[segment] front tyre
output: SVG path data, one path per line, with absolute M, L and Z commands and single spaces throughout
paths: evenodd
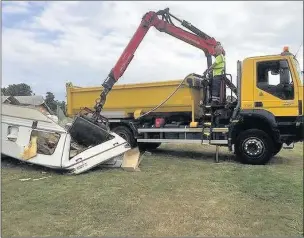
M 256 129 L 248 129 L 248 130 L 241 132 L 236 141 L 236 155 L 241 162 L 243 163 L 257 165 L 262 165 L 267 163 L 272 157 L 274 152 L 273 148 L 274 144 L 271 138 L 264 131 Z
M 124 126 L 120 126 L 113 128 L 112 131 L 117 134 L 121 137 L 128 142 L 131 147 L 132 148 L 136 147 L 136 142 L 134 136 L 132 132 L 128 127 Z
M 283 143 L 276 143 L 274 146 L 273 154 L 274 156 L 278 154 L 281 150 L 283 146 Z

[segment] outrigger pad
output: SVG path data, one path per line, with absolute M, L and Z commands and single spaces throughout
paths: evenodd
M 73 139 L 74 140 L 79 144 L 85 146 L 94 146 L 102 143 L 114 137 L 108 132 L 106 128 L 103 124 L 99 123 L 98 124 L 93 122 L 88 118 L 84 116 L 76 116 L 71 126 L 68 131 Z

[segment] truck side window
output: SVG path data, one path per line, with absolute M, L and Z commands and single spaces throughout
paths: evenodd
M 60 134 L 52 132 L 49 132 L 37 130 L 32 130 L 31 137 L 37 137 L 37 152 L 38 154 L 51 155 L 54 153 L 60 138 Z
M 272 61 L 258 62 L 257 65 L 257 87 L 262 90 L 270 94 L 283 100 L 290 100 L 294 98 L 294 88 L 293 83 L 287 61 L 285 60 L 276 60 Z

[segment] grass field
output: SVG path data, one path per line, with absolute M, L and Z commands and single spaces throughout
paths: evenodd
M 2 159 L 2 237 L 13 236 L 148 236 L 276 236 L 303 236 L 303 146 L 298 144 L 294 150 L 283 150 L 267 166 L 257 166 L 243 165 L 233 160 L 233 156 L 221 148 L 220 163 L 213 163 L 214 148 L 189 145 L 167 145 L 161 147 L 150 155 L 145 155 L 141 165 L 141 172 L 126 172 L 119 169 L 96 169 L 88 173 L 76 176 L 68 175 L 38 167 L 19 164 L 9 159 Z M 19 181 L 23 178 L 38 178 L 44 176 L 53 176 L 43 180 Z

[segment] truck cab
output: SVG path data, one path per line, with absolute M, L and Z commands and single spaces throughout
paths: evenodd
M 271 113 L 276 117 L 295 117 L 302 116 L 303 106 L 303 80 L 298 62 L 292 54 L 288 54 L 286 55 L 282 54 L 280 55 L 276 55 L 257 57 L 248 58 L 244 60 L 242 72 L 241 103 L 241 108 L 245 110 L 248 109 L 259 109 L 266 110 Z
M 296 141 L 301 140 L 303 135 L 298 127 L 302 124 L 303 116 L 303 79 L 298 60 L 289 52 L 286 46 L 280 55 L 274 55 L 246 58 L 243 62 L 240 77 L 241 77 L 240 88 L 241 90 L 239 99 L 240 103 L 241 115 L 245 116 L 250 115 L 250 117 L 255 118 L 255 125 L 259 120 L 263 120 L 269 127 L 277 127 L 280 131 L 280 140 L 285 143 L 289 144 Z
M 303 75 L 300 69 L 300 65 L 295 56 L 288 51 L 288 47 L 284 47 L 282 54 L 245 58 L 242 63 L 238 61 L 238 105 L 236 109 L 238 113 L 234 115 L 237 119 L 233 125 L 231 140 L 233 141 L 237 154 L 247 161 L 256 162 L 264 160 L 278 153 L 281 149 L 283 144 L 289 145 L 303 140 Z M 251 160 L 250 155 L 253 159 L 253 154 L 261 152 L 268 149 L 271 150 L 265 158 Z M 251 155 L 249 147 L 251 148 Z

